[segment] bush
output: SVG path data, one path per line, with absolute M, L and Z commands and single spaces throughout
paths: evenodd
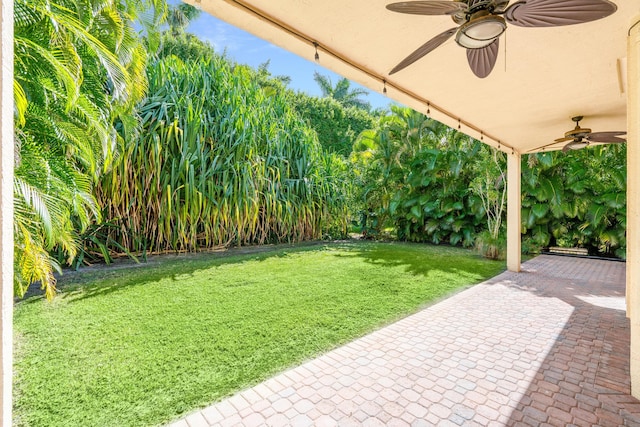
M 482 256 L 488 259 L 497 260 L 502 260 L 506 259 L 506 238 L 502 233 L 497 237 L 492 236 L 488 231 L 484 231 L 477 236 L 475 242 L 475 247 Z

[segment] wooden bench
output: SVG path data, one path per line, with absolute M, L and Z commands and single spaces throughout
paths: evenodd
M 589 251 L 585 248 L 571 248 L 553 247 L 549 247 L 548 252 L 552 254 L 563 254 L 574 255 L 587 256 Z

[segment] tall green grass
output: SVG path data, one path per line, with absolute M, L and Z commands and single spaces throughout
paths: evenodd
M 340 161 L 323 153 L 315 135 L 291 108 L 286 94 L 262 89 L 247 67 L 231 65 L 226 59 L 214 55 L 197 62 L 183 62 L 175 57 L 164 58 L 148 66 L 149 97 L 139 108 L 143 129 L 138 138 L 125 144 L 117 167 L 105 177 L 99 190 L 100 203 L 106 211 L 103 217 L 119 226 L 111 236 L 130 252 L 143 252 L 195 250 L 223 245 L 274 242 L 290 242 L 319 238 L 330 223 L 337 221 L 345 228 L 343 195 L 340 184 L 333 174 Z

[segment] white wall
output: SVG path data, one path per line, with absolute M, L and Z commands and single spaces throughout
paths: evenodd
M 638 17 L 636 25 L 632 26 L 629 32 L 627 55 L 627 177 L 627 314 L 630 318 L 631 324 L 631 357 L 630 364 L 631 372 L 632 394 L 635 398 L 640 398 L 640 309 L 638 309 L 640 301 L 640 178 L 640 17 Z
M 12 402 L 12 327 L 13 299 L 13 176 L 14 154 L 13 121 L 13 1 L 1 1 L 0 30 L 1 35 L 0 48 L 0 63 L 1 67 L 0 82 L 1 106 L 0 125 L 2 142 L 0 150 L 0 273 L 2 280 L 2 289 L 0 293 L 0 302 L 1 312 L 0 321 L 1 329 L 0 352 L 2 359 L 0 366 L 0 376 L 2 380 L 2 386 L 0 390 L 0 417 L 3 426 L 11 426 Z

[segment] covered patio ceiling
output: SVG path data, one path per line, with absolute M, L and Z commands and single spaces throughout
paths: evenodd
M 585 116 L 580 125 L 596 132 L 626 130 L 626 55 L 628 30 L 640 15 L 640 0 L 614 0 L 618 11 L 604 19 L 577 25 L 543 28 L 527 28 L 510 25 L 501 37 L 497 62 L 491 74 L 483 79 L 476 77 L 469 68 L 465 50 L 456 44 L 454 37 L 409 67 L 392 75 L 388 72 L 404 58 L 434 36 L 456 26 L 449 16 L 423 16 L 394 13 L 384 8 L 391 0 L 187 0 L 192 4 L 225 21 L 312 61 L 318 48 L 319 64 L 380 93 L 386 87 L 388 97 L 424 113 L 429 112 L 433 118 L 507 152 L 524 153 L 562 148 L 563 144 L 548 145 L 574 127 L 572 116 Z

